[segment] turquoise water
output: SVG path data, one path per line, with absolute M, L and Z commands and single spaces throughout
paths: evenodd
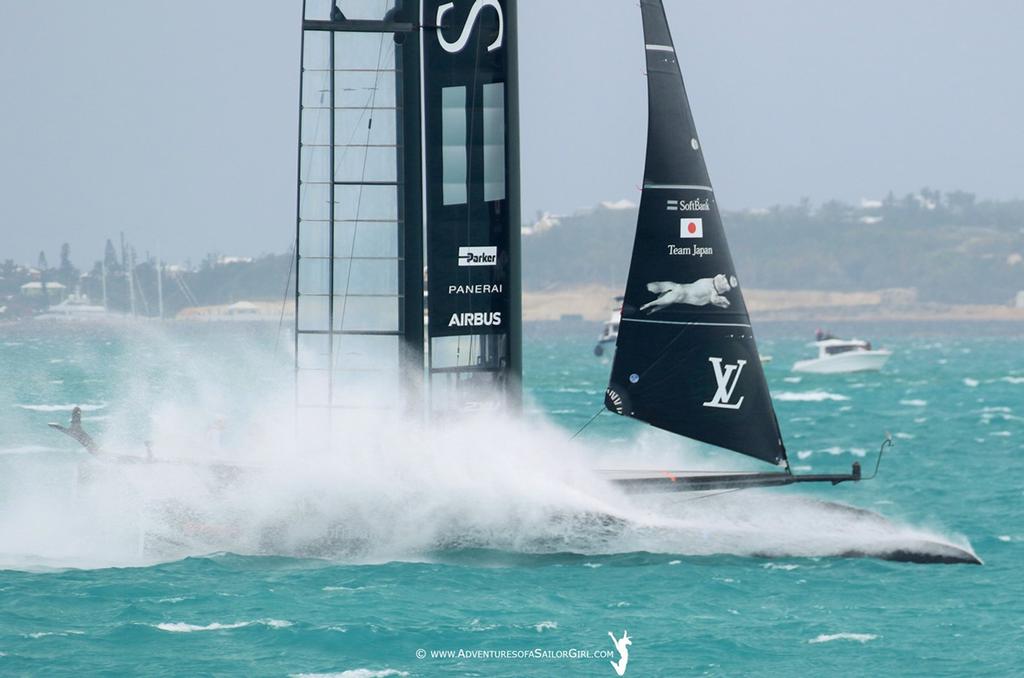
M 239 463 L 274 441 L 290 359 L 264 328 L 81 329 L 5 326 L 0 337 L 0 675 L 287 675 L 398 676 L 615 676 L 606 656 L 618 659 L 607 632 L 632 638 L 627 676 L 924 675 L 1016 675 L 1024 664 L 1024 365 L 1019 334 L 1004 328 L 969 338 L 949 329 L 879 327 L 870 337 L 896 353 L 883 374 L 795 378 L 787 368 L 806 354 L 804 329 L 768 325 L 761 332 L 768 374 L 791 459 L 802 472 L 842 472 L 856 459 L 870 467 L 885 430 L 897 441 L 875 482 L 829 488 L 785 489 L 675 503 L 636 504 L 571 471 L 581 454 L 604 466 L 670 463 L 685 468 L 718 468 L 737 462 L 604 414 L 571 446 L 563 440 L 598 411 L 607 367 L 592 357 L 593 332 L 569 329 L 532 333 L 527 342 L 530 425 L 482 420 L 450 432 L 454 452 L 435 467 L 436 451 L 416 433 L 379 432 L 403 462 L 399 468 L 378 451 L 363 456 L 355 435 L 347 450 L 358 473 L 298 457 L 268 480 L 242 481 L 226 500 L 185 466 L 95 472 L 81 484 L 84 455 L 44 425 L 66 417 L 71 403 L 85 404 L 86 425 L 118 450 L 134 454 L 148 438 L 160 458 L 186 447 L 210 447 Z M 894 537 L 922 533 L 974 548 L 985 566 L 927 566 L 825 557 L 836 549 L 895 538 L 887 531 L 829 521 L 805 498 L 821 497 L 879 511 L 903 525 Z M 173 505 L 175 519 L 157 523 L 141 515 Z M 228 529 L 210 515 L 231 515 Z M 177 528 L 192 539 L 166 539 Z M 430 656 L 450 649 L 463 657 Z

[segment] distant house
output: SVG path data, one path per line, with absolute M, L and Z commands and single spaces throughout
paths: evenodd
M 22 284 L 20 288 L 22 296 L 33 298 L 43 297 L 44 291 L 44 287 L 50 302 L 54 301 L 58 302 L 62 301 L 66 295 L 66 286 L 58 282 L 51 282 L 43 283 L 39 281 L 34 281 Z
M 260 310 L 257 305 L 247 301 L 240 301 L 226 307 L 224 310 L 224 314 L 230 316 L 251 316 L 260 314 Z
M 254 262 L 252 257 L 232 256 L 220 256 L 217 260 L 217 265 L 245 264 Z

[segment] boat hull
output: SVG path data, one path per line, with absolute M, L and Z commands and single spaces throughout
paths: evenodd
M 600 340 L 595 346 L 593 352 L 596 357 L 607 358 L 613 358 L 615 352 L 616 344 L 614 339 L 607 340 Z
M 855 351 L 821 358 L 799 361 L 793 365 L 793 371 L 806 373 L 825 374 L 849 373 L 871 371 L 881 371 L 893 353 L 886 350 L 874 350 L 872 351 Z
M 921 539 L 893 540 L 887 543 L 881 542 L 871 549 L 853 550 L 840 553 L 838 557 L 851 558 L 871 558 L 894 562 L 902 562 L 922 564 L 961 564 L 982 565 L 983 561 L 969 549 L 948 542 L 922 538 Z M 825 510 L 875 523 L 883 528 L 894 525 L 889 519 L 874 511 L 831 501 L 815 500 L 816 504 Z

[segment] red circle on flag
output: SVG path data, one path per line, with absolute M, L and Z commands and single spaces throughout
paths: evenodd
M 694 222 L 690 222 L 688 225 L 688 232 L 692 234 L 695 234 L 697 230 L 697 226 Z

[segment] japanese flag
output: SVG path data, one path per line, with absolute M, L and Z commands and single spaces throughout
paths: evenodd
M 703 238 L 703 226 L 701 218 L 682 218 L 681 220 L 680 237 L 685 239 L 690 238 Z

